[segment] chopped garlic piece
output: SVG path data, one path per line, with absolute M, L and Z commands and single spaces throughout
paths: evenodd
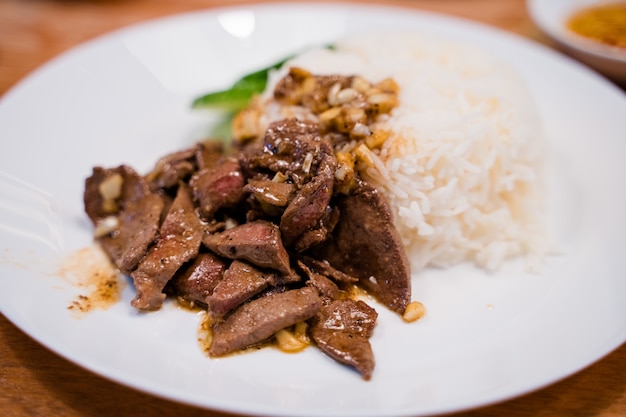
M 421 303 L 417 301 L 412 301 L 414 302 L 409 303 L 402 316 L 403 320 L 407 322 L 413 322 L 418 320 L 422 318 L 426 314 L 426 310 L 425 306 Z
M 119 219 L 115 216 L 108 216 L 101 219 L 97 222 L 94 232 L 94 236 L 97 238 L 104 236 L 112 232 L 118 228 L 119 224 Z

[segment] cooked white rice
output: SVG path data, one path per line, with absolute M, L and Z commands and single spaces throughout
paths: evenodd
M 427 265 L 445 267 L 464 261 L 471 261 L 486 269 L 495 269 L 506 259 L 521 255 L 539 256 L 547 249 L 541 215 L 542 188 L 540 181 L 544 156 L 544 146 L 539 119 L 533 102 L 522 80 L 509 68 L 493 56 L 474 46 L 414 33 L 397 34 L 375 34 L 343 40 L 336 44 L 336 50 L 317 49 L 303 54 L 289 63 L 307 69 L 316 74 L 359 74 L 373 83 L 391 76 L 400 86 L 400 105 L 376 127 L 393 132 L 366 173 L 367 177 L 383 191 L 392 207 L 396 225 L 406 246 L 414 271 Z M 268 92 L 286 71 L 287 65 L 271 77 Z

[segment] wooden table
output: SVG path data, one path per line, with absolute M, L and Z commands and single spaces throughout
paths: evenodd
M 0 315 L 0 415 L 5 417 L 20 416 L 187 416 L 223 417 L 227 414 L 198 409 L 152 397 L 101 378 L 61 358 L 35 342 Z M 28 73 L 63 51 L 106 32 L 134 23 L 175 13 L 235 4 L 245 4 L 251 1 L 201 0 L 0 0 L 0 96 Z M 626 343 L 620 348 L 590 367 L 560 382 L 530 394 L 495 405 L 455 415 L 457 417 L 517 416 L 552 417 L 557 416 L 611 417 L 626 416 Z M 490 24 L 551 46 L 549 41 L 529 19 L 523 0 L 391 0 L 383 3 L 410 8 L 442 12 Z M 377 3 L 371 0 L 360 3 Z

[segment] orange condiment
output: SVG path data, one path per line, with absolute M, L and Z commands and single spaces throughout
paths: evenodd
M 626 48 L 626 1 L 619 3 L 612 3 L 602 4 L 586 8 L 572 15 L 567 22 L 567 27 L 574 32 L 583 36 L 608 45 L 622 48 Z

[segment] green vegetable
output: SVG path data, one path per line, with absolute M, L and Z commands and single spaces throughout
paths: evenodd
M 235 115 L 240 111 L 247 107 L 254 96 L 261 93 L 265 90 L 267 84 L 269 72 L 272 70 L 279 69 L 289 60 L 298 54 L 293 54 L 269 66 L 246 75 L 234 83 L 230 88 L 220 91 L 208 93 L 193 100 L 192 104 L 192 108 L 197 109 L 207 109 L 224 111 L 224 118 L 211 129 L 209 135 L 213 138 L 222 140 L 225 144 L 229 144 L 231 133 L 231 123 Z M 324 46 L 330 50 L 335 50 L 334 44 Z
M 207 108 L 223 110 L 231 112 L 236 112 L 246 107 L 254 95 L 261 93 L 265 89 L 268 79 L 268 75 L 271 70 L 278 69 L 287 61 L 294 56 L 289 56 L 272 65 L 244 76 L 232 85 L 229 89 L 210 93 L 204 95 L 195 99 L 192 104 L 192 108 Z
M 192 108 L 204 108 L 220 110 L 224 110 L 230 113 L 235 113 L 246 107 L 255 94 L 259 94 L 265 90 L 268 79 L 268 75 L 271 70 L 279 69 L 289 60 L 298 54 L 293 54 L 267 67 L 246 75 L 233 84 L 229 89 L 206 94 L 195 99 L 192 103 Z M 335 50 L 335 45 L 329 44 L 324 47 L 330 50 Z

